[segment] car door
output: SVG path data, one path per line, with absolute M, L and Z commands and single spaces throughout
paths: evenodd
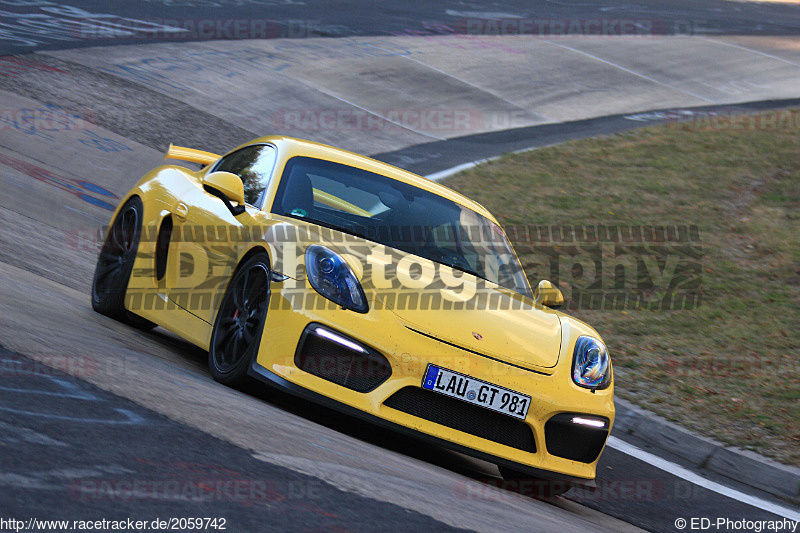
M 206 175 L 218 171 L 232 172 L 243 180 L 246 211 L 235 216 L 220 198 L 200 187 L 192 188 L 179 201 L 173 210 L 174 223 L 171 247 L 177 244 L 175 252 L 169 254 L 165 290 L 170 301 L 179 308 L 210 324 L 218 307 L 232 273 L 241 248 L 250 244 L 255 211 L 260 209 L 266 189 L 272 177 L 276 156 L 276 147 L 265 143 L 242 148 L 223 157 L 209 169 Z

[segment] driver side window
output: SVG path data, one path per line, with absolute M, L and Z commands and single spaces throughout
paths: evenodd
M 230 172 L 240 177 L 243 183 L 245 200 L 247 204 L 259 207 L 263 199 L 262 197 L 270 179 L 276 158 L 276 151 L 271 145 L 257 145 L 243 148 L 224 157 L 213 170 Z

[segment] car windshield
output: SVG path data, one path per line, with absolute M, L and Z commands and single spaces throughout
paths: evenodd
M 315 223 L 332 228 L 458 269 L 530 297 L 530 289 L 518 260 L 505 235 L 498 225 L 476 212 L 457 203 L 425 190 L 375 173 L 341 164 L 313 158 L 297 156 L 290 159 L 285 167 L 272 209 L 274 213 Z

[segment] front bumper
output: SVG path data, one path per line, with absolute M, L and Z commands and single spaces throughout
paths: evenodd
M 465 350 L 414 330 L 390 311 L 373 308 L 363 316 L 331 306 L 293 305 L 282 292 L 274 291 L 257 359 L 252 362 L 250 374 L 261 381 L 312 401 L 402 433 L 408 433 L 454 450 L 537 477 L 565 480 L 575 484 L 592 486 L 601 450 L 614 420 L 613 388 L 594 392 L 577 387 L 570 378 L 571 346 L 562 346 L 561 363 L 554 368 L 534 371 L 502 363 Z M 497 413 L 500 424 L 513 423 L 528 427 L 534 443 L 533 447 L 516 444 L 517 440 L 501 440 L 469 429 L 462 424 L 439 423 L 413 414 L 413 409 L 399 408 L 396 399 L 407 391 L 426 391 L 420 387 L 429 363 L 532 396 L 531 406 L 524 422 Z M 368 352 L 381 355 L 390 367 L 386 378 L 369 387 L 354 390 L 346 382 L 338 383 L 306 370 L 298 357 L 298 348 L 309 335 L 309 326 L 319 325 L 363 347 Z M 554 441 L 553 421 L 563 430 L 564 418 L 572 415 L 608 420 L 598 441 L 595 429 L 596 455 L 564 453 L 565 445 L 564 432 Z M 478 415 L 487 410 L 455 399 L 446 399 L 479 410 Z

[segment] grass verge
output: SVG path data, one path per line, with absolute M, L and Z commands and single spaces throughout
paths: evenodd
M 728 444 L 752 450 L 791 465 L 800 466 L 800 124 L 800 111 L 778 112 L 776 121 L 761 115 L 734 121 L 679 122 L 606 137 L 579 140 L 552 147 L 503 157 L 447 179 L 444 184 L 482 203 L 507 227 L 533 286 L 541 279 L 556 277 L 567 298 L 587 290 L 637 294 L 610 309 L 593 309 L 584 302 L 568 312 L 594 326 L 606 340 L 614 362 L 617 394 L 684 426 Z M 621 243 L 563 242 L 532 237 L 531 225 L 599 227 L 697 226 L 700 241 L 625 246 Z M 701 298 L 698 305 L 658 306 L 664 295 L 680 287 Z

